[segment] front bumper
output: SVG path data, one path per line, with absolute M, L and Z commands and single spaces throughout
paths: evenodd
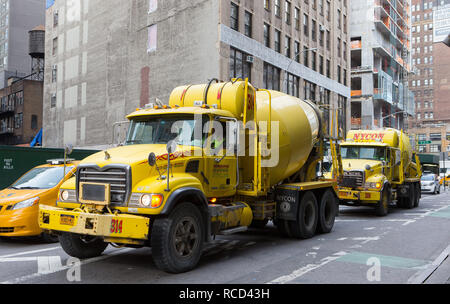
M 129 240 L 145 241 L 148 240 L 150 223 L 150 219 L 146 217 L 123 214 L 114 215 L 112 214 L 99 214 L 70 211 L 59 208 L 45 206 L 41 206 L 39 213 L 39 225 L 42 229 L 55 232 L 62 232 L 100 237 L 104 238 L 105 241 L 121 243 L 133 243 Z
M 381 193 L 377 191 L 363 191 L 355 190 L 339 189 L 338 194 L 340 200 L 347 201 L 355 201 L 360 202 L 364 201 L 366 203 L 374 203 L 374 204 L 379 202 L 381 198 Z
M 6 206 L 0 213 L 0 236 L 5 237 L 24 237 L 37 236 L 41 234 L 41 230 L 38 223 L 39 206 L 38 205 L 26 208 L 17 210 L 5 210 Z

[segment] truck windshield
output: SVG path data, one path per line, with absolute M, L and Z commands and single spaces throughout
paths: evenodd
M 368 160 L 385 161 L 387 160 L 386 155 L 386 149 L 383 147 L 371 147 L 345 146 L 347 147 L 342 146 L 341 149 L 342 158 L 345 159 L 363 159 Z
M 193 146 L 202 147 L 204 138 L 207 134 L 203 134 L 203 122 L 205 118 L 201 120 L 195 120 L 193 115 L 183 116 L 173 116 L 166 115 L 162 116 L 157 116 L 145 119 L 133 120 L 130 125 L 127 138 L 125 145 L 158 144 L 167 144 L 169 141 L 174 140 L 180 145 Z M 196 138 L 195 133 L 201 134 Z M 195 132 L 195 128 L 198 128 L 199 132 Z
M 46 189 L 50 189 L 54 187 L 63 179 L 64 171 L 64 167 L 46 167 L 42 168 L 37 168 L 33 169 L 27 173 L 17 181 L 9 188 L 19 190 Z M 74 167 L 66 167 L 66 174 L 71 171 L 72 171 Z

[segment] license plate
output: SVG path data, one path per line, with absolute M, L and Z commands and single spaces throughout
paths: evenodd
M 60 224 L 63 225 L 74 226 L 74 222 L 75 218 L 74 216 L 65 215 L 61 215 L 60 220 Z

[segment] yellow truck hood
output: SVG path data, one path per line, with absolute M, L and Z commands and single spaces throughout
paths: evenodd
M 81 165 L 86 164 L 97 164 L 100 168 L 110 164 L 119 164 L 136 165 L 148 162 L 148 157 L 151 152 L 155 153 L 158 163 L 162 161 L 167 162 L 167 154 L 166 145 L 131 145 L 129 146 L 125 146 L 114 148 L 94 154 L 85 159 L 81 163 Z M 178 146 L 177 150 L 171 158 L 171 159 L 183 157 L 189 153 L 194 153 L 191 147 Z
M 381 165 L 380 161 L 369 160 L 357 159 L 343 159 L 342 162 L 344 171 L 359 170 L 365 171 L 367 167 L 365 166 L 370 165 L 372 169 L 373 167 Z

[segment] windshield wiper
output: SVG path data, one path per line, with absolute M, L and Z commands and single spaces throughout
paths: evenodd
M 17 190 L 38 190 L 42 188 L 37 187 L 23 187 L 21 188 L 14 188 Z

